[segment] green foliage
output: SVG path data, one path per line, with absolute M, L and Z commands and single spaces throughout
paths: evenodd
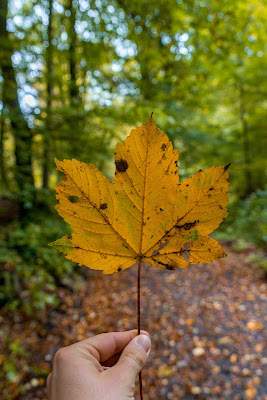
M 239 200 L 229 208 L 229 215 L 223 226 L 223 232 L 220 233 L 220 236 L 226 239 L 237 240 L 235 249 L 240 252 L 246 248 L 246 243 L 254 243 L 260 246 L 264 246 L 267 241 L 267 190 L 259 190 L 244 200 Z
M 0 251 L 0 304 L 4 305 L 12 310 L 20 308 L 26 313 L 30 313 L 37 309 L 43 309 L 48 305 L 58 305 L 58 300 L 55 288 L 56 284 L 60 284 L 68 282 L 68 278 L 75 273 L 73 263 L 60 256 L 56 251 L 46 245 L 61 233 L 63 234 L 66 230 L 61 223 L 51 218 L 38 223 L 30 223 L 23 229 L 18 222 L 11 224 L 1 232 Z
M 246 258 L 246 262 L 250 265 L 255 266 L 253 265 L 258 266 L 264 270 L 265 272 L 265 276 L 267 276 L 267 258 L 264 254 L 264 252 L 259 249 L 257 251 L 253 252 Z

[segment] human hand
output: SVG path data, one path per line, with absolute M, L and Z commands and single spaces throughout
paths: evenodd
M 136 378 L 146 363 L 151 347 L 151 342 L 147 332 L 141 330 L 141 335 L 136 336 L 138 331 L 133 331 L 104 333 L 63 348 L 59 349 L 55 355 L 53 362 L 53 371 L 47 378 L 48 400 L 134 400 L 134 391 Z

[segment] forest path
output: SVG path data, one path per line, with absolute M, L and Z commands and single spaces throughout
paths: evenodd
M 150 333 L 152 340 L 152 349 L 149 361 L 143 372 L 144 392 L 144 399 L 182 400 L 197 399 L 266 400 L 266 386 L 264 389 L 263 367 L 267 360 L 263 355 L 263 337 L 264 319 L 266 323 L 266 284 L 263 279 L 263 272 L 246 264 L 246 253 L 237 254 L 227 248 L 228 257 L 211 264 L 201 264 L 174 271 L 162 270 L 145 265 L 142 269 L 141 312 L 141 326 Z M 99 272 L 93 272 L 84 289 L 73 292 L 65 288 L 59 288 L 61 303 L 59 307 L 42 316 L 36 316 L 36 321 L 27 321 L 19 318 L 9 326 L 9 335 L 14 338 L 23 330 L 30 357 L 32 366 L 37 366 L 37 371 L 43 370 L 44 377 L 54 353 L 59 347 L 101 332 L 134 329 L 137 323 L 136 310 L 136 297 L 137 267 L 112 275 L 103 275 Z M 22 380 L 27 392 L 14 398 L 21 400 L 45 400 L 44 379 L 38 372 L 27 371 Z

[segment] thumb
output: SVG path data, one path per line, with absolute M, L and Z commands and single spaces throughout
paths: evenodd
M 117 364 L 112 368 L 115 373 L 119 375 L 116 375 L 122 377 L 130 387 L 135 384 L 136 378 L 146 364 L 151 347 L 151 342 L 150 338 L 146 335 L 141 334 L 135 337 L 124 349 Z

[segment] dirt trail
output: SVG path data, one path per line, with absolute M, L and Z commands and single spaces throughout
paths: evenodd
M 149 362 L 143 373 L 144 389 L 144 399 L 185 400 L 197 399 L 266 400 L 267 386 L 264 387 L 263 370 L 267 358 L 263 356 L 264 330 L 264 317 L 266 323 L 266 287 L 261 270 L 245 264 L 245 254 L 235 254 L 228 249 L 228 257 L 213 264 L 202 264 L 174 271 L 164 271 L 145 265 L 142 271 L 142 291 L 141 295 L 142 327 L 150 332 L 152 338 L 153 346 Z M 49 369 L 52 357 L 57 348 L 98 333 L 107 331 L 132 329 L 136 327 L 136 267 L 111 276 L 93 272 L 85 288 L 73 293 L 67 289 L 59 289 L 61 304 L 59 308 L 43 316 L 37 316 L 36 321 L 27 321 L 18 316 L 5 329 L 13 339 L 23 330 L 21 338 L 26 345 L 31 365 L 38 368 L 27 370 L 21 378 L 21 383 L 26 393 L 13 398 L 21 400 L 45 400 L 44 377 Z M 21 355 L 21 363 L 26 362 Z

